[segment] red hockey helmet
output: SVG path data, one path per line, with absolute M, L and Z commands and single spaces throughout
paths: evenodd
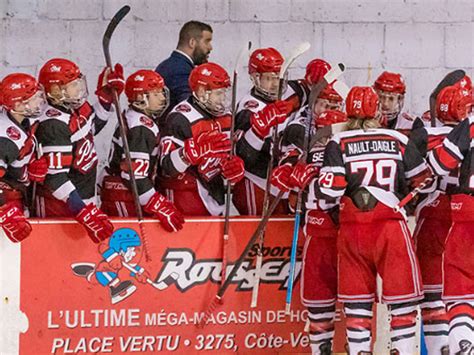
M 157 72 L 150 70 L 140 70 L 128 76 L 125 86 L 125 93 L 130 104 L 137 109 L 144 112 L 149 115 L 159 115 L 165 111 L 169 104 L 169 91 L 165 84 L 164 79 Z
M 324 76 L 331 68 L 330 64 L 325 61 L 321 59 L 314 59 L 308 63 L 306 67 L 305 82 L 309 85 L 313 85 L 323 78 Z
M 365 119 L 372 119 L 376 118 L 378 112 L 379 106 L 379 99 L 372 87 L 353 87 L 349 92 L 346 101 L 346 110 L 348 118 Z
M 334 88 L 333 85 L 327 85 L 317 98 L 321 99 L 325 99 L 330 101 L 340 103 L 338 102 L 343 102 L 343 99 Z
M 67 108 L 76 108 L 81 106 L 87 99 L 88 94 L 86 78 L 81 72 L 78 66 L 73 62 L 69 60 L 61 58 L 54 58 L 45 63 L 40 70 L 39 77 L 39 81 L 43 86 L 48 96 L 53 102 L 53 104 L 61 105 Z M 59 91 L 53 93 L 53 89 L 56 84 L 59 88 Z
M 9 111 L 17 113 L 27 117 L 37 117 L 42 113 L 46 102 L 43 90 L 34 77 L 30 75 L 22 73 L 15 73 L 6 76 L 0 84 L 1 100 L 1 104 Z
M 402 77 L 401 74 L 384 71 L 376 80 L 374 83 L 374 89 L 387 92 L 401 94 L 405 94 L 406 90 L 406 86 Z
M 61 58 L 54 58 L 45 63 L 40 70 L 39 75 L 39 81 L 43 86 L 45 88 L 46 92 L 50 92 L 51 86 L 55 84 L 61 86 L 65 85 L 77 79 L 82 75 L 78 66 L 73 62 L 69 60 Z
M 219 65 L 215 63 L 209 62 L 200 65 L 194 68 L 191 73 L 189 79 L 189 84 L 192 91 L 195 92 L 197 91 L 199 87 L 203 87 L 207 90 L 211 90 L 230 87 L 230 79 L 228 74 L 224 68 Z
M 437 97 L 436 104 L 437 118 L 442 122 L 446 124 L 452 123 L 456 123 L 467 117 L 472 103 L 472 96 L 468 95 L 464 95 L 463 90 L 457 86 L 449 86 L 441 90 Z
M 201 107 L 213 115 L 221 115 L 228 111 L 230 105 L 229 88 L 231 84 L 229 76 L 224 68 L 217 64 L 212 62 L 202 64 L 194 68 L 191 73 L 189 79 L 189 84 L 194 96 Z
M 336 110 L 328 110 L 323 112 L 317 117 L 315 121 L 316 127 L 320 128 L 326 126 L 331 125 L 337 123 L 345 122 L 348 120 L 347 115 L 343 112 Z
M 255 50 L 251 55 L 249 59 L 249 74 L 251 75 L 255 73 L 280 73 L 281 67 L 284 61 L 283 57 L 276 49 L 269 47 L 271 48 L 263 48 Z

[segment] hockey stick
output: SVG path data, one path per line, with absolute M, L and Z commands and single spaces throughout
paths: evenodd
M 171 273 L 170 275 L 163 280 L 159 282 L 155 282 L 151 280 L 151 279 L 147 277 L 146 282 L 156 289 L 161 291 L 169 287 L 172 283 L 178 279 L 178 274 L 176 273 Z M 131 272 L 137 275 L 138 271 L 129 264 L 123 261 L 122 260 L 122 265 Z
M 341 62 L 337 66 L 332 69 L 317 83 L 312 86 L 308 102 L 307 113 L 309 118 L 307 126 L 305 128 L 304 144 L 303 145 L 304 148 L 301 160 L 306 163 L 308 151 L 308 143 L 312 122 L 312 111 L 317 98 L 327 85 L 328 85 L 344 73 L 345 67 Z M 297 201 L 297 205 L 295 217 L 291 252 L 290 259 L 290 266 L 286 299 L 285 313 L 290 315 L 293 289 L 294 283 L 296 264 L 296 255 L 298 243 L 300 223 L 302 208 L 302 199 L 303 191 L 301 188 L 298 192 Z
M 204 327 L 207 323 L 209 317 L 221 302 L 225 293 L 231 284 L 233 279 L 247 257 L 251 248 L 265 228 L 271 215 L 280 201 L 284 194 L 281 190 L 271 203 L 271 204 L 266 214 L 262 216 L 262 218 L 257 228 L 249 240 L 242 253 L 234 264 L 223 285 L 220 286 L 216 295 L 209 305 L 206 309 L 203 316 L 197 326 L 200 327 Z M 345 130 L 346 124 L 339 123 L 324 127 L 325 129 L 318 130 L 310 142 L 309 150 L 319 141 L 334 134 Z M 303 159 L 299 159 L 299 164 Z
M 398 213 L 405 206 L 416 196 L 427 186 L 433 182 L 434 178 L 435 177 L 431 176 L 427 178 L 417 186 L 407 195 L 394 207 L 394 211 Z
M 112 89 L 113 97 L 113 105 L 114 105 L 118 121 L 120 134 L 123 145 L 123 149 L 130 179 L 130 183 L 134 200 L 134 203 L 141 233 L 143 238 L 143 242 L 146 261 L 151 261 L 148 249 L 148 244 L 145 229 L 143 223 L 143 214 L 139 199 L 138 191 L 132 165 L 129 147 L 127 137 L 127 130 L 125 121 L 120 106 L 118 95 L 115 89 Z M 110 41 L 113 33 L 118 25 L 130 10 L 130 6 L 125 5 L 116 13 L 110 22 L 104 34 L 102 43 L 106 64 L 112 70 L 112 62 L 110 54 Z
M 231 121 L 230 135 L 231 143 L 230 158 L 234 156 L 235 139 L 234 135 L 235 133 L 235 123 L 237 107 L 237 88 L 238 70 L 240 67 L 245 54 L 249 52 L 251 48 L 251 43 L 250 41 L 240 50 L 234 69 L 233 74 L 232 91 L 231 114 L 232 114 Z M 229 238 L 230 218 L 230 206 L 232 199 L 232 184 L 227 180 L 226 200 L 225 211 L 224 228 L 223 239 L 222 260 L 221 281 L 221 285 L 223 285 L 226 277 L 227 261 L 227 250 Z
M 447 74 L 441 81 L 433 91 L 430 96 L 429 99 L 430 116 L 431 120 L 431 126 L 435 128 L 436 122 L 436 103 L 437 97 L 441 90 L 448 86 L 453 85 L 462 79 L 465 75 L 465 70 L 456 70 Z
M 37 212 L 36 200 L 37 190 L 37 182 L 35 181 L 34 180 L 32 188 L 31 201 L 31 207 L 30 205 L 31 211 L 31 216 L 38 217 Z M 36 155 L 37 159 L 39 159 L 43 156 L 42 145 L 42 144 L 37 142 L 36 138 L 34 138 L 36 149 Z M 38 200 L 38 204 L 39 206 L 39 202 Z
M 272 153 L 268 164 L 266 178 L 267 178 L 264 198 L 262 216 L 267 213 L 269 206 L 270 189 L 271 189 L 270 177 L 274 162 L 277 160 L 278 150 L 278 125 L 273 127 L 272 138 Z M 281 100 L 283 93 L 283 86 L 286 74 L 291 64 L 300 56 L 309 50 L 310 46 L 309 42 L 303 42 L 292 50 L 287 59 L 283 63 L 279 75 L 279 84 L 277 100 Z M 262 233 L 259 238 L 255 272 L 255 277 L 254 286 L 252 291 L 251 308 L 257 307 L 260 278 L 260 275 L 263 259 L 262 251 L 264 243 L 264 234 L 265 230 L 263 229 Z

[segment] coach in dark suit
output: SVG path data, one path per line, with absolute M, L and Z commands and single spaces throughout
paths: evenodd
M 178 103 L 188 98 L 191 94 L 188 82 L 189 75 L 195 65 L 199 65 L 208 61 L 209 54 L 212 49 L 212 28 L 207 24 L 196 21 L 189 21 L 183 25 L 180 31 L 177 49 L 172 52 L 171 56 L 162 62 L 157 66 L 156 71 L 164 78 L 166 86 L 170 89 L 170 103 L 169 110 L 173 108 Z

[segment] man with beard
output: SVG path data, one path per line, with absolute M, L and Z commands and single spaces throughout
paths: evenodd
M 191 90 L 188 83 L 188 79 L 193 67 L 207 62 L 210 53 L 212 49 L 212 35 L 213 31 L 210 25 L 196 21 L 189 21 L 183 25 L 180 31 L 178 44 L 176 49 L 171 53 L 170 57 L 159 64 L 156 70 L 164 79 L 166 85 L 170 91 L 170 102 L 169 109 L 171 110 L 175 105 L 191 96 Z M 166 111 L 162 118 L 166 117 Z

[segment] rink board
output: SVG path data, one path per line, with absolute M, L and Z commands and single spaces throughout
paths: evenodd
M 172 234 L 164 232 L 158 223 L 150 220 L 145 223 L 148 249 L 152 260 L 148 262 L 138 253 L 133 260 L 147 270 L 153 280 L 161 281 L 174 273 L 175 277 L 166 289 L 160 291 L 147 284 L 139 283 L 124 267 L 116 273 L 121 281 L 131 281 L 136 289 L 130 296 L 113 305 L 109 286 L 97 282 L 107 271 L 97 245 L 92 244 L 80 225 L 71 221 L 33 221 L 34 234 L 21 245 L 21 280 L 19 284 L 20 308 L 28 322 L 19 337 L 19 350 L 21 354 L 101 352 L 147 353 L 160 351 L 166 353 L 238 353 L 242 354 L 309 353 L 309 339 L 303 328 L 308 314 L 299 301 L 299 281 L 295 285 L 292 312 L 291 316 L 285 316 L 284 311 L 293 223 L 291 218 L 273 218 L 269 224 L 266 237 L 258 306 L 250 309 L 252 289 L 254 282 L 255 253 L 254 249 L 235 277 L 233 283 L 225 295 L 223 304 L 217 307 L 207 325 L 202 330 L 196 326 L 205 309 L 216 293 L 220 281 L 223 223 L 223 219 L 210 218 L 206 219 L 188 219 L 183 230 Z M 234 218 L 231 224 L 228 252 L 229 267 L 237 259 L 258 224 L 258 219 Z M 115 220 L 115 228 L 131 228 L 139 232 L 138 224 L 130 220 Z M 96 268 L 87 278 L 74 274 L 73 268 L 78 266 Z M 343 350 L 343 334 L 339 330 L 336 345 L 337 352 Z M 5 342 L 12 343 L 7 348 L 14 352 L 14 342 L 10 337 L 1 345 L 5 351 Z M 20 248 L 8 245 L 10 255 Z M 11 295 L 8 303 L 13 306 L 16 300 Z M 303 238 L 300 238 L 299 256 L 302 251 Z M 10 335 L 18 327 L 10 325 Z

